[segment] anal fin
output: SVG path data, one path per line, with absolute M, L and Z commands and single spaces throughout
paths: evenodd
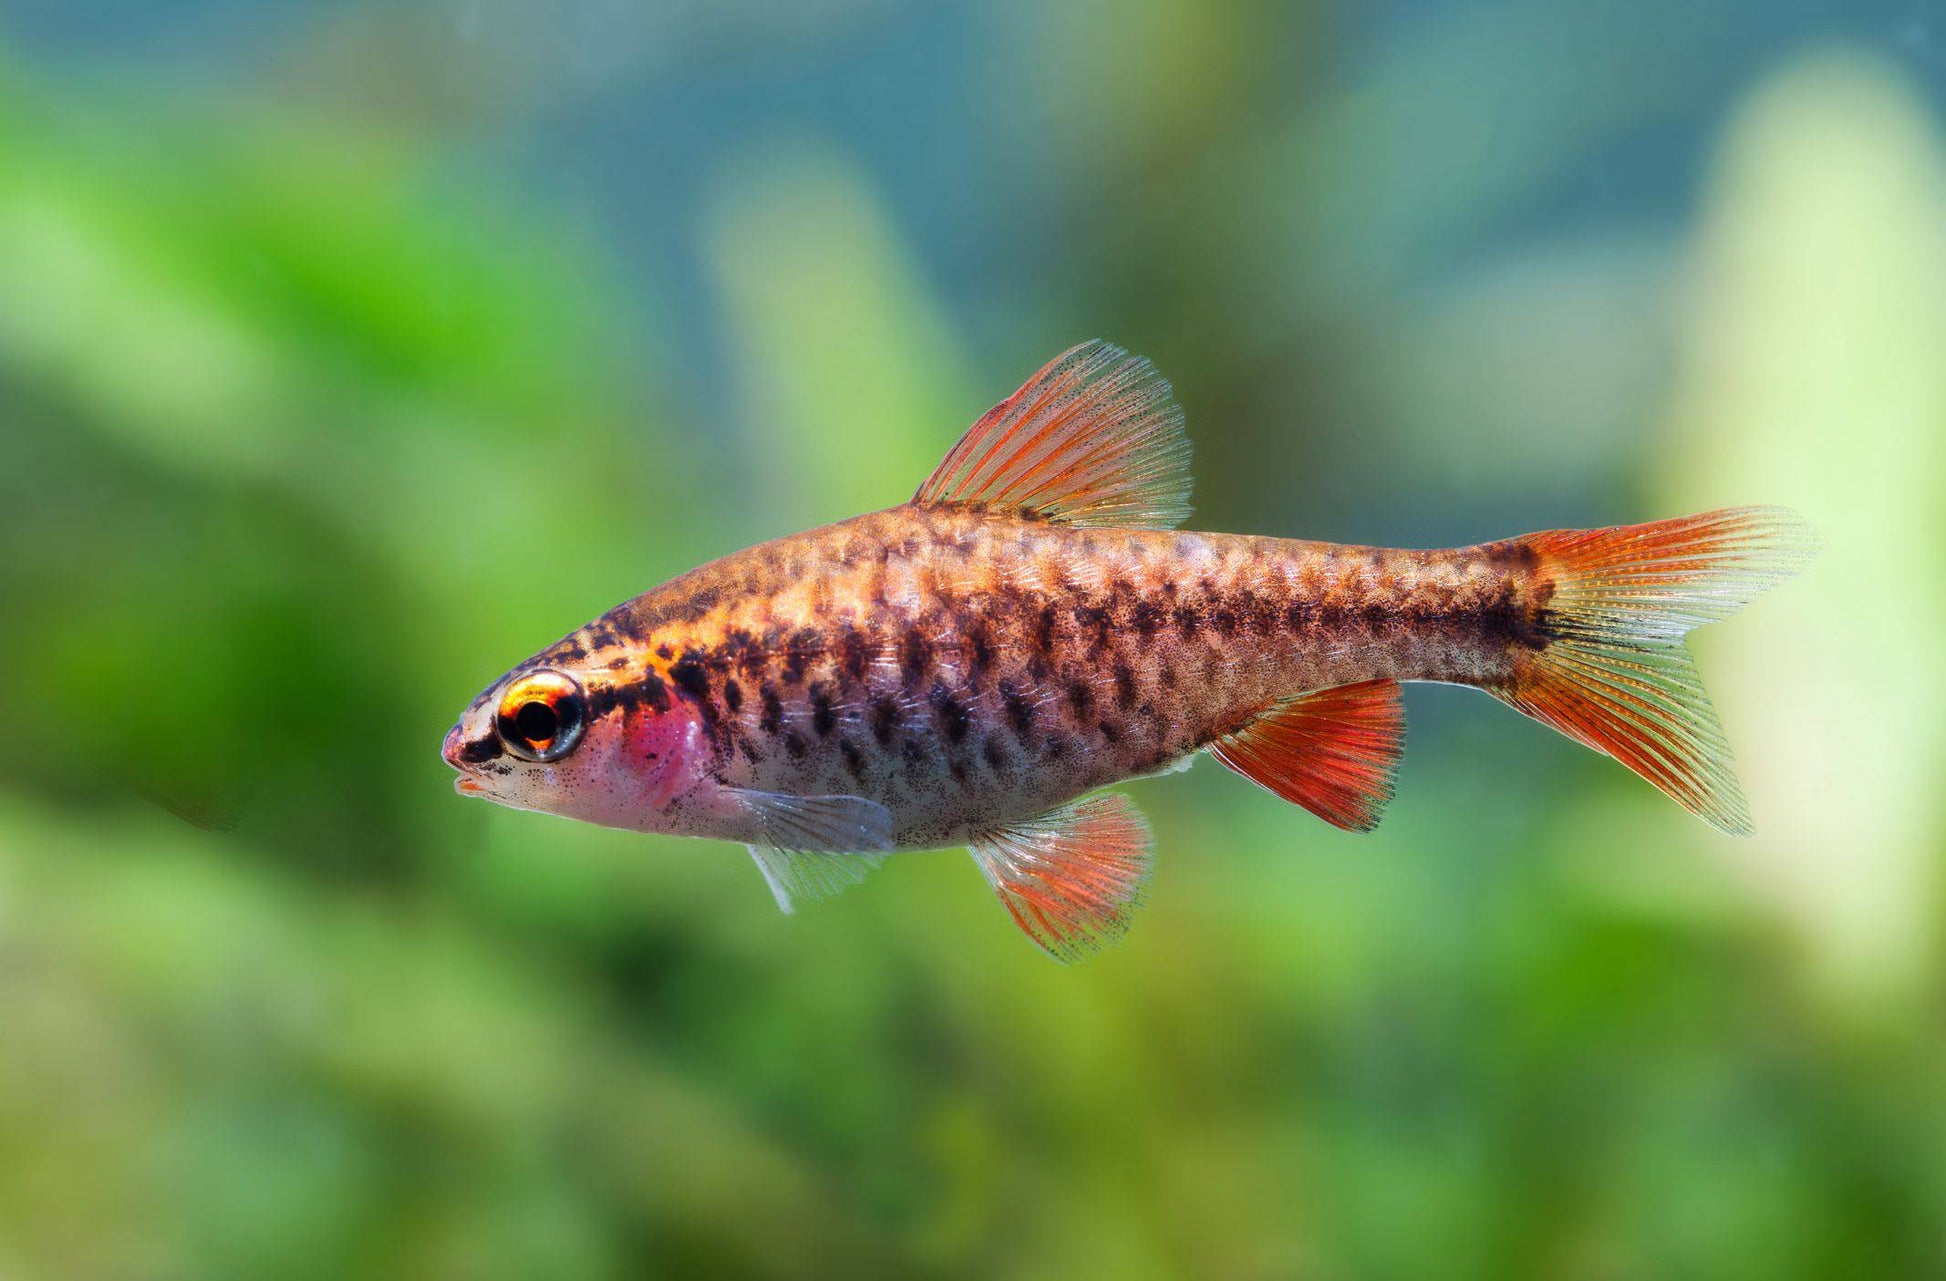
M 1067 963 L 1077 960 L 1126 933 L 1134 909 L 1139 906 L 1152 865 L 1153 841 L 1148 825 L 1137 808 L 1124 795 L 1109 793 L 1079 800 L 1040 817 L 995 830 L 971 843 L 971 854 L 1017 924 L 1049 954 Z
M 1393 794 L 1397 765 L 1403 750 L 1404 722 L 1399 686 L 1394 680 L 1379 680 L 1321 690 L 1271 707 L 1243 727 L 1209 745 L 1210 754 L 1233 771 L 1340 828 L 1360 832 L 1373 829 Z

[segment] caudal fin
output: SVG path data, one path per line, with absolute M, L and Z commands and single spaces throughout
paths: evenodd
M 1810 527 L 1791 510 L 1773 507 L 1746 507 L 1627 527 L 1537 533 L 1515 541 L 1536 554 L 1536 582 L 1548 592 L 1540 630 L 1547 643 L 1519 657 L 1510 681 L 1490 691 L 1518 710 L 1621 762 L 1720 831 L 1745 835 L 1751 828 L 1748 806 L 1730 766 L 1730 749 L 1683 639 L 1693 628 L 1728 617 L 1760 592 L 1798 573 L 1815 553 L 1819 541 Z

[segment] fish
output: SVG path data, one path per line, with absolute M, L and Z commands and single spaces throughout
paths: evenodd
M 1470 685 L 1620 763 L 1721 832 L 1742 834 L 1752 825 L 1725 738 L 1683 638 L 1801 570 L 1818 547 L 1815 531 L 1788 509 L 1753 505 L 1622 527 L 1548 531 L 1452 549 L 1410 550 L 1179 529 L 1190 513 L 1190 442 L 1172 389 L 1148 361 L 1098 339 L 1063 352 L 972 425 L 908 503 L 728 554 L 617 606 L 519 664 L 480 693 L 447 734 L 442 750 L 462 794 L 617 828 L 743 843 L 783 911 L 853 886 L 895 853 L 964 846 L 1017 926 L 1054 958 L 1075 961 L 1124 935 L 1151 879 L 1155 844 L 1149 824 L 1118 783 L 1181 769 L 1200 753 L 1342 830 L 1370 831 L 1393 796 L 1404 739 L 1402 682 Z

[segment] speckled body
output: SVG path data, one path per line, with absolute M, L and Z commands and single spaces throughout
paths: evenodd
M 903 506 L 764 544 L 708 564 L 616 608 L 531 660 L 582 672 L 593 718 L 652 716 L 688 704 L 707 740 L 709 777 L 726 786 L 800 795 L 845 794 L 871 798 L 890 809 L 898 848 L 950 845 L 1121 779 L 1158 772 L 1244 724 L 1267 706 L 1306 691 L 1383 678 L 1491 685 L 1505 680 L 1520 652 L 1540 645 L 1549 584 L 1519 541 L 1440 551 L 1402 551 L 1270 538 L 1140 529 L 1082 528 L 966 507 Z M 661 829 L 712 835 L 707 815 L 683 816 L 679 800 Z
M 1202 748 L 1236 774 L 1345 831 L 1371 831 L 1391 798 L 1404 739 L 1401 681 L 1466 683 L 1622 763 L 1723 832 L 1749 831 L 1749 811 L 1682 637 L 1800 569 L 1816 537 L 1787 510 L 1735 507 L 1632 526 L 1544 531 L 1462 549 L 1411 551 L 1176 531 L 1191 512 L 1190 443 L 1168 385 L 1147 361 L 1095 339 L 1059 354 L 967 429 L 906 505 L 750 548 L 697 569 L 620 606 L 509 671 L 472 701 L 440 746 L 461 794 L 604 826 L 743 843 L 780 909 L 845 890 L 896 851 L 963 844 L 1012 922 L 1057 960 L 1076 960 L 1124 933 L 1151 877 L 1155 839 L 1133 800 L 1106 785 L 1167 770 Z

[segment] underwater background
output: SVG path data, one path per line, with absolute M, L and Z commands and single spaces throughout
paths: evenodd
M 0 0 L 0 1278 L 742 1278 L 1937 1277 L 1946 1274 L 1946 434 L 1946 12 L 1914 1 L 1080 0 L 423 0 Z M 1212 766 L 1129 786 L 1158 829 L 1159 875 L 1127 941 L 1081 967 L 1056 966 L 1020 936 L 963 854 L 902 857 L 846 896 L 784 919 L 742 849 L 601 830 L 457 798 L 439 739 L 488 680 L 608 606 L 718 553 L 906 499 L 967 423 L 1060 349 L 1094 336 L 1149 356 L 1175 384 L 1196 445 L 1196 527 L 1422 547 L 1771 501 L 1803 510 L 1827 543 L 1810 573 L 1693 640 L 1756 815 L 1754 838 L 1721 838 L 1625 771 L 1468 690 L 1413 686 L 1399 797 L 1375 835 L 1347 836 Z M 207 832 L 136 796 L 236 815 Z

